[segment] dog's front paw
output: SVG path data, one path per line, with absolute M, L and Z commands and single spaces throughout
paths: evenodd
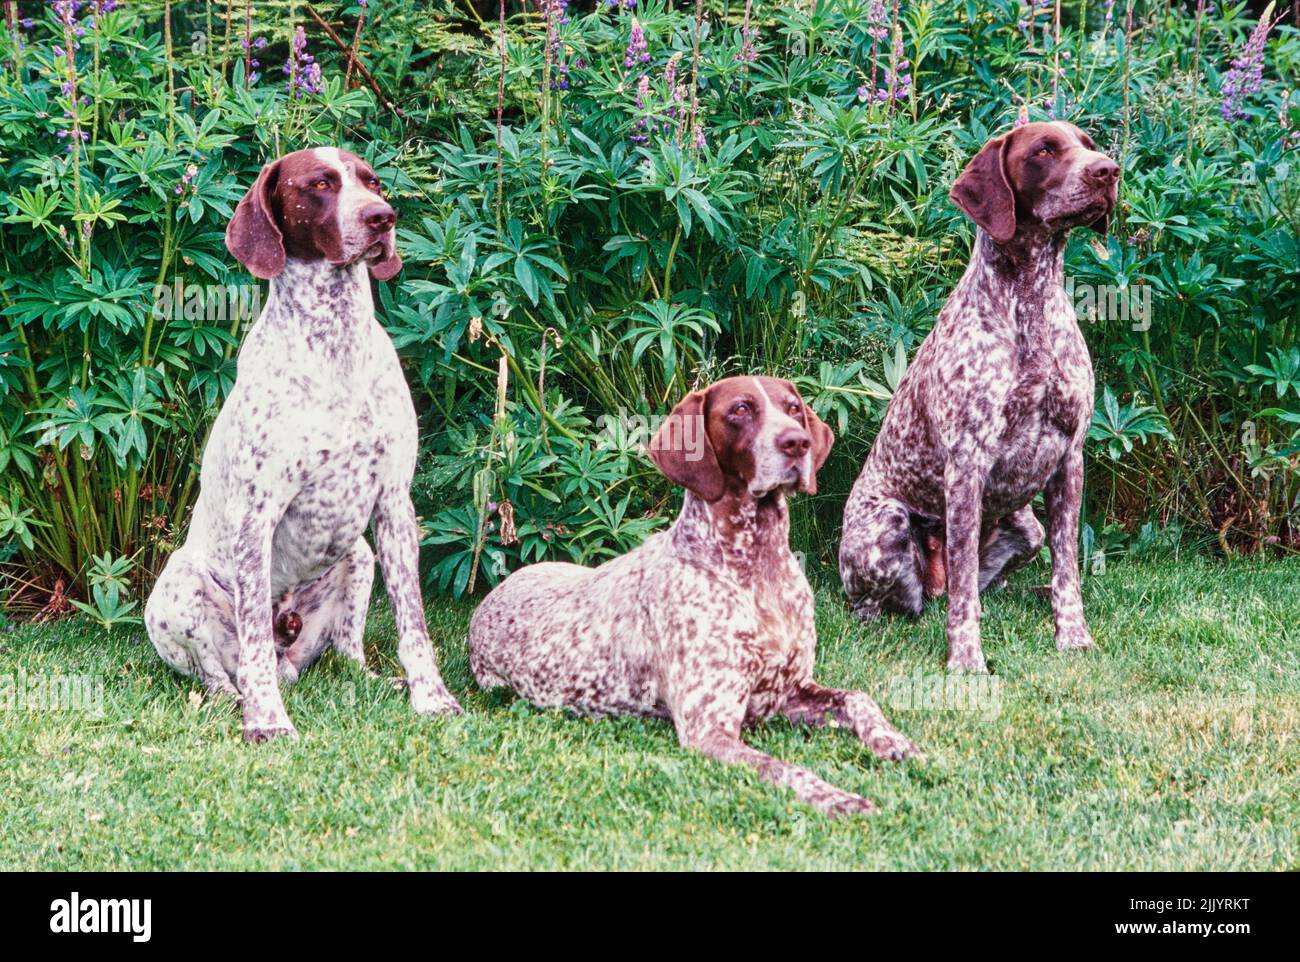
M 1095 643 L 1087 628 L 1080 627 L 1058 631 L 1056 638 L 1056 648 L 1062 652 L 1091 649 L 1095 647 Z
M 923 755 L 914 742 L 890 726 L 873 728 L 863 741 L 878 758 L 887 761 L 901 761 L 908 758 L 923 758 Z
M 245 723 L 243 733 L 245 740 L 250 744 L 262 744 L 278 738 L 297 739 L 299 734 L 291 722 L 286 721 L 282 723 L 258 724 Z
M 443 685 L 413 684 L 409 686 L 412 709 L 419 714 L 462 714 L 463 710 L 457 701 Z
M 846 792 L 837 790 L 833 793 L 829 792 L 810 802 L 818 809 L 831 818 L 857 814 L 874 814 L 877 810 L 876 806 L 869 800 L 863 797 Z

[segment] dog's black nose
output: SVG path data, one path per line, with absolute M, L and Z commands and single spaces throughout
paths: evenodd
M 380 232 L 390 229 L 396 222 L 396 212 L 391 206 L 385 203 L 373 203 L 365 207 L 361 213 L 361 220 L 366 227 L 376 232 Z
M 1118 178 L 1120 169 L 1118 164 L 1108 158 L 1103 157 L 1089 164 L 1085 171 L 1087 177 L 1091 180 L 1100 184 L 1114 183 Z
M 811 437 L 801 428 L 789 428 L 777 435 L 775 443 L 778 450 L 782 453 L 793 458 L 801 457 L 808 452 L 811 445 Z

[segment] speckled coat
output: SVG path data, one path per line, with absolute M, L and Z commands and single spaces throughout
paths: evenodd
M 329 645 L 364 666 L 363 630 L 376 560 L 363 534 L 371 523 L 399 634 L 399 651 L 416 711 L 458 711 L 439 675 L 425 626 L 418 582 L 418 529 L 408 493 L 417 451 L 417 422 L 393 344 L 374 316 L 368 269 L 383 279 L 394 275 L 401 265 L 393 246 L 393 213 L 368 165 L 350 153 L 321 148 L 292 154 L 266 167 L 239 206 L 226 237 L 231 252 L 258 276 L 270 278 L 270 296 L 240 350 L 237 382 L 217 418 L 203 453 L 201 487 L 185 543 L 170 557 L 146 605 L 148 636 L 170 666 L 242 701 L 244 733 L 251 742 L 294 733 L 276 681 L 293 682 Z
M 970 263 L 892 398 L 880 431 L 846 506 L 840 555 L 841 577 L 855 611 L 869 621 L 885 608 L 918 615 L 928 597 L 948 590 L 948 667 L 956 670 L 985 671 L 979 632 L 979 592 L 1038 555 L 1045 533 L 1029 503 L 1041 492 L 1045 494 L 1053 565 L 1052 596 L 1058 648 L 1074 649 L 1092 646 L 1082 609 L 1076 551 L 1082 484 L 1082 449 L 1095 398 L 1091 362 L 1063 281 L 1063 253 L 1068 229 L 1084 223 L 1102 231 L 1115 201 L 1118 166 L 1100 153 L 1087 135 L 1067 123 L 1029 124 L 987 144 L 958 179 L 951 197 L 979 225 Z
M 472 617 L 470 632 L 471 667 L 481 686 L 508 686 L 533 703 L 593 715 L 640 714 L 672 719 L 682 744 L 723 760 L 749 763 L 766 779 L 793 788 L 798 797 L 831 814 L 870 810 L 870 802 L 826 783 L 812 773 L 754 750 L 739 739 L 743 725 L 781 713 L 801 722 L 820 723 L 830 716 L 851 730 L 880 757 L 895 759 L 914 753 L 915 746 L 891 727 L 867 694 L 821 687 L 813 679 L 816 640 L 812 591 L 788 544 L 787 493 L 815 490 L 815 472 L 830 451 L 831 433 L 802 402 L 792 384 L 772 378 L 731 378 L 686 398 L 668 419 L 703 418 L 706 449 L 698 464 L 663 441 L 670 430 L 667 424 L 652 443 L 651 455 L 669 478 L 687 487 L 682 512 L 668 531 L 651 536 L 641 547 L 593 569 L 565 563 L 542 563 L 520 569 L 489 594 Z

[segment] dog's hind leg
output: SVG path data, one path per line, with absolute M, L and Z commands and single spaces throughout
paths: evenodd
M 841 726 L 848 728 L 881 759 L 895 761 L 921 754 L 915 744 L 903 735 L 888 722 L 876 702 L 863 692 L 828 688 L 809 680 L 793 692 L 782 707 L 782 713 L 792 722 L 816 725 L 824 724 L 828 716 Z
M 925 600 L 926 569 L 925 560 L 917 543 L 910 510 L 899 501 L 876 497 L 858 505 L 851 522 L 846 519 L 839 555 L 839 566 L 843 584 L 853 610 L 865 621 L 873 620 L 884 608 L 915 616 L 922 613 Z
M 163 661 L 179 673 L 198 678 L 209 690 L 240 697 L 235 681 L 238 660 L 237 642 L 229 594 L 211 577 L 201 559 L 194 557 L 189 549 L 182 547 L 169 558 L 147 601 L 144 614 L 147 634 Z
M 709 678 L 707 687 L 691 691 L 686 698 L 674 699 L 673 719 L 681 744 L 716 760 L 750 766 L 765 781 L 792 789 L 799 799 L 830 816 L 872 812 L 875 808 L 869 800 L 834 786 L 806 769 L 766 754 L 744 743 L 740 736 L 751 687 L 748 679 L 739 674 L 724 673 Z
M 983 591 L 991 586 L 1000 587 L 1009 576 L 1031 562 L 1039 553 L 1044 543 L 1045 533 L 1043 526 L 1038 521 L 1030 505 L 1026 505 L 1017 511 L 1000 519 L 983 540 L 980 553 L 979 590 Z

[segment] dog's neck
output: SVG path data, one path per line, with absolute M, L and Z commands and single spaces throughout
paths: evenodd
M 978 228 L 970 263 L 962 282 L 963 287 L 976 286 L 986 299 L 991 291 L 998 297 L 1006 297 L 1006 303 L 994 305 L 996 311 L 1014 321 L 1021 335 L 1034 339 L 1046 333 L 1052 314 L 1046 310 L 1046 301 L 1064 289 L 1063 260 L 1068 230 L 1049 231 L 1039 226 L 1021 226 L 1009 241 L 999 245 L 983 228 Z
M 982 228 L 977 228 L 976 240 L 972 252 L 972 264 L 994 275 L 1001 283 L 1013 287 L 1028 285 L 1040 286 L 1048 282 L 1060 287 L 1063 283 L 1063 259 L 1068 230 L 1049 231 L 1040 227 L 1020 227 L 1007 243 L 999 244 Z
M 328 361 L 332 369 L 347 372 L 364 360 L 370 336 L 374 307 L 366 265 L 361 260 L 338 268 L 321 259 L 310 261 L 288 258 L 281 274 L 271 280 L 267 302 L 262 314 L 262 322 L 293 339 L 302 339 L 308 352 Z
M 776 563 L 789 557 L 789 518 L 785 494 L 778 490 L 757 499 L 743 490 L 739 492 L 729 492 L 716 502 L 706 502 L 691 491 L 686 491 L 682 509 L 669 534 L 675 551 L 683 559 L 714 568 L 725 568 L 743 582 L 769 571 L 784 570 Z

